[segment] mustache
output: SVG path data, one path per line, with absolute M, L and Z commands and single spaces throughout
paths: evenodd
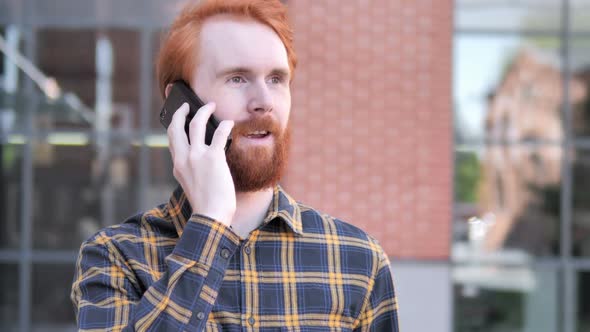
M 279 124 L 276 120 L 269 116 L 265 116 L 263 117 L 254 117 L 240 122 L 236 122 L 232 130 L 232 136 L 237 137 L 246 135 L 255 131 L 268 131 L 270 134 L 277 135 L 281 132 L 281 128 Z

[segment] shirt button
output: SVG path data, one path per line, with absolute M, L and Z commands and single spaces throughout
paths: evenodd
M 244 250 L 247 255 L 248 253 L 248 256 L 251 252 L 250 246 L 246 246 Z
M 198 312 L 197 317 L 199 320 L 203 320 L 205 317 L 204 313 L 202 312 Z
M 227 248 L 223 248 L 221 252 L 221 255 L 224 259 L 228 259 L 230 256 L 230 252 Z
M 251 316 L 248 320 L 248 321 L 250 325 L 254 325 L 255 323 L 255 319 Z

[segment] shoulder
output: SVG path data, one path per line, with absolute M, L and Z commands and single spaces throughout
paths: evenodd
M 168 221 L 162 213 L 161 206 L 153 209 L 131 216 L 119 224 L 106 227 L 100 230 L 87 239 L 82 245 L 82 247 L 89 245 L 96 245 L 108 247 L 112 245 L 129 244 L 136 244 L 141 243 L 151 238 L 173 238 L 176 234 L 172 223 Z
M 298 203 L 301 212 L 301 216 L 303 232 L 308 236 L 322 237 L 328 241 L 337 241 L 338 245 L 353 248 L 358 251 L 359 250 L 369 255 L 374 259 L 381 260 L 385 255 L 380 245 L 376 239 L 360 228 L 354 225 L 304 204 Z

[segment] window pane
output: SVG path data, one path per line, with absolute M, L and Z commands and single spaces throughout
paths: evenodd
M 32 321 L 33 329 L 37 331 L 66 331 L 75 330 L 75 319 L 73 307 L 70 298 L 70 294 L 74 273 L 74 264 L 63 265 L 47 264 L 37 264 L 33 266 L 32 289 Z
M 543 145 L 539 146 L 520 144 L 518 145 L 491 145 L 474 149 L 465 149 L 456 151 L 455 160 L 455 228 L 453 254 L 466 252 L 475 253 L 480 251 L 501 255 L 505 253 L 510 254 L 544 256 L 558 255 L 559 245 L 559 211 L 561 176 L 561 147 L 557 145 Z M 477 222 L 467 220 L 475 216 L 480 217 Z
M 168 26 L 183 4 L 187 4 L 187 0 L 160 0 L 147 2 L 143 0 L 111 0 L 89 1 L 55 0 L 48 2 L 44 0 L 32 0 L 28 1 L 16 0 L 1 0 L 0 5 L 0 21 L 14 21 L 20 17 L 20 13 L 24 10 L 23 4 L 27 3 L 26 8 L 32 8 L 26 15 L 28 21 L 45 26 L 80 25 L 127 26 L 131 25 L 138 26 L 146 25 L 153 26 Z
M 0 2 L 0 22 L 4 23 L 7 22 L 12 23 L 18 20 L 19 16 L 23 9 L 24 1 L 14 0 L 4 0 Z
M 22 201 L 21 203 L 22 184 L 22 162 L 24 149 L 22 144 L 0 144 L 0 175 L 2 178 L 0 182 L 0 217 L 4 221 L 0 223 L 0 248 L 18 248 L 20 243 Z
M 459 143 L 490 140 L 497 141 L 519 141 L 544 140 L 559 142 L 564 136 L 561 124 L 562 87 L 559 52 L 559 40 L 552 37 L 525 38 L 517 35 L 509 35 L 502 37 L 491 37 L 468 35 L 455 36 L 454 68 L 455 142 Z
M 583 332 L 590 331 L 590 271 L 578 272 L 578 283 L 577 287 L 578 301 L 577 305 L 578 317 L 578 321 L 577 332 Z
M 153 207 L 159 204 L 168 202 L 173 191 L 176 187 L 177 183 L 172 173 L 173 167 L 169 150 L 165 147 L 160 148 L 150 148 L 150 171 L 149 196 L 146 203 L 148 203 L 147 207 Z
M 32 11 L 29 15 L 34 22 L 45 25 L 63 25 L 71 22 L 75 22 L 79 25 L 95 25 L 99 24 L 108 25 L 139 25 L 144 22 L 147 8 L 146 2 L 141 0 L 111 0 L 89 1 L 55 0 L 49 2 L 42 0 L 30 0 Z
M 150 120 L 151 128 L 156 130 L 158 132 L 164 134 L 165 130 L 161 124 L 158 116 L 163 105 L 164 100 L 160 92 L 158 78 L 155 71 L 155 65 L 154 70 L 149 74 L 153 76 L 152 82 L 152 86 Z M 165 36 L 165 30 L 159 30 L 153 34 L 152 41 L 152 55 L 153 59 L 152 63 L 157 64 L 157 58 L 160 48 L 162 40 Z
M 572 233 L 573 245 L 573 254 L 577 256 L 590 256 L 590 150 L 582 149 L 578 149 L 572 157 L 573 161 L 572 166 L 573 185 L 572 189 L 573 205 L 573 229 Z
M 467 266 L 458 266 L 453 269 L 454 288 L 455 332 L 485 331 L 490 332 L 513 332 L 520 331 L 553 332 L 558 330 L 559 322 L 558 273 L 552 270 L 544 269 L 535 269 L 525 265 L 511 267 L 495 265 L 471 265 Z
M 35 180 L 33 201 L 34 205 L 33 217 L 34 225 L 33 243 L 35 248 L 58 249 L 78 249 L 82 241 L 103 227 L 124 221 L 125 218 L 136 212 L 137 168 L 137 149 L 122 141 L 113 140 L 100 149 L 95 145 L 66 145 L 70 142 L 66 136 L 57 144 L 51 144 L 46 141 L 35 144 L 34 159 Z
M 5 331 L 18 331 L 18 321 L 19 293 L 18 295 L 19 287 L 19 273 L 17 264 L 0 264 L 0 330 Z
M 4 53 L 0 52 L 0 139 L 14 133 L 22 133 L 25 127 L 25 117 L 28 105 L 26 95 L 23 88 L 26 77 L 13 61 L 7 57 Z M 0 33 L 9 49 L 16 50 L 22 54 L 24 50 L 23 30 L 19 27 L 13 25 L 5 26 L 0 26 Z
M 570 21 L 571 31 L 578 32 L 582 31 L 586 32 L 590 31 L 590 0 L 569 0 L 570 8 Z
M 38 33 L 38 61 L 40 69 L 48 76 L 55 78 L 63 93 L 63 97 L 53 101 L 46 97 L 41 110 L 45 117 L 44 122 L 50 128 L 95 128 L 105 131 L 110 130 L 128 135 L 131 128 L 137 128 L 139 123 L 139 35 L 136 31 L 121 29 L 105 29 L 100 31 L 91 29 L 41 29 Z M 77 98 L 81 103 L 71 102 Z
M 572 38 L 570 57 L 570 63 L 572 78 L 572 83 L 570 86 L 570 92 L 572 103 L 572 113 L 574 134 L 579 137 L 590 137 L 590 38 Z
M 538 29 L 559 31 L 560 27 L 561 0 L 526 0 L 514 1 L 492 0 L 457 0 L 455 3 L 455 24 L 456 28 L 465 29 L 475 29 L 514 30 L 531 30 Z

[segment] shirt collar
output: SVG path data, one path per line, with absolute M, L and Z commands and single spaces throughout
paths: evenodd
M 273 197 L 266 215 L 263 222 L 263 226 L 278 217 L 281 220 L 295 233 L 299 235 L 303 234 L 301 218 L 301 212 L 298 203 L 289 195 L 288 195 L 280 185 L 275 185 L 274 190 Z M 166 214 L 168 215 L 175 227 L 179 237 L 181 236 L 185 225 L 192 215 L 192 208 L 182 188 L 179 184 L 172 194 L 170 199 L 166 207 Z

